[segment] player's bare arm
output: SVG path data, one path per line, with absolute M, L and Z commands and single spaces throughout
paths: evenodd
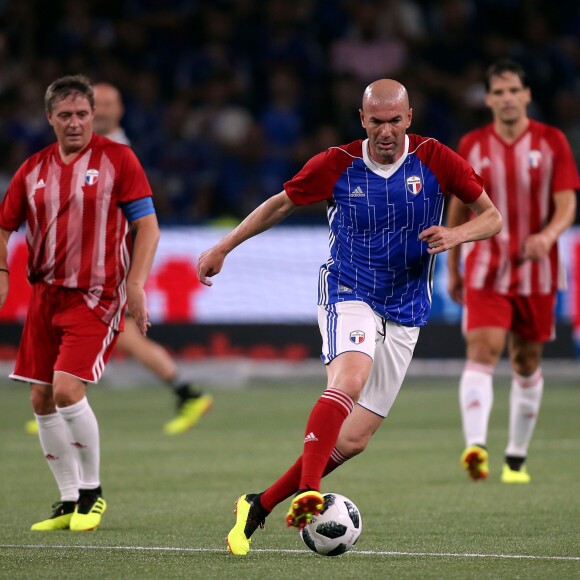
M 476 201 L 467 206 L 476 214 L 475 218 L 453 226 L 432 226 L 420 233 L 419 238 L 429 244 L 428 253 L 437 254 L 451 249 L 465 242 L 485 239 L 498 233 L 502 226 L 502 218 L 484 190 Z
M 448 292 L 453 301 L 459 304 L 463 304 L 463 297 L 464 285 L 463 274 L 461 268 L 461 246 L 459 245 L 449 250 L 447 258 L 448 274 Z M 464 223 L 470 219 L 471 210 L 457 198 L 453 196 L 449 199 L 447 214 L 447 225 L 452 228 Z
M 127 304 L 129 311 L 142 335 L 146 335 L 147 330 L 150 326 L 146 304 L 145 283 L 152 265 L 160 234 L 156 214 L 149 214 L 132 222 L 131 226 L 135 234 L 135 238 L 130 268 L 127 279 Z
M 523 259 L 538 260 L 548 255 L 552 247 L 557 241 L 560 235 L 573 224 L 576 213 L 576 196 L 574 190 L 565 190 L 554 194 L 555 211 L 549 223 L 539 232 L 528 237 L 523 248 Z
M 0 308 L 4 305 L 9 291 L 9 281 L 8 264 L 7 260 L 8 256 L 8 241 L 12 232 L 11 232 L 0 227 Z
M 291 214 L 296 207 L 286 193 L 282 191 L 268 199 L 247 216 L 238 226 L 223 238 L 214 246 L 201 254 L 199 259 L 197 272 L 199 281 L 206 286 L 212 286 L 212 281 L 208 279 L 221 271 L 226 256 L 235 248 L 248 239 L 271 228 Z

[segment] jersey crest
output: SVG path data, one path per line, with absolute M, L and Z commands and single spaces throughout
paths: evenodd
M 99 171 L 95 169 L 88 169 L 85 174 L 85 183 L 90 186 L 95 185 L 98 181 L 99 175 Z
M 411 176 L 406 179 L 406 182 L 408 191 L 414 195 L 417 195 L 422 189 L 422 182 L 420 177 L 416 176 Z

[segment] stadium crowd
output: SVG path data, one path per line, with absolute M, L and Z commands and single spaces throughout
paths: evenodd
M 490 118 L 484 104 L 483 71 L 498 56 L 511 56 L 527 69 L 534 99 L 530 116 L 556 125 L 566 133 L 580 165 L 580 8 L 577 0 L 560 0 L 557 7 L 538 0 L 190 0 L 5 0 L 0 3 L 0 183 L 2 195 L 12 174 L 26 157 L 53 139 L 42 108 L 42 93 L 51 80 L 65 74 L 83 73 L 94 82 L 105 81 L 119 86 L 125 101 L 124 128 L 151 181 L 161 225 L 203 223 L 228 217 L 241 218 L 295 173 L 308 157 L 330 145 L 347 142 L 363 136 L 357 111 L 362 88 L 370 81 L 381 76 L 394 77 L 409 87 L 414 111 L 412 132 L 433 136 L 454 148 L 461 134 Z

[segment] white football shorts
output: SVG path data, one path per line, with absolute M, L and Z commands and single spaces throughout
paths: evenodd
M 318 322 L 323 341 L 321 358 L 325 365 L 344 352 L 360 352 L 368 355 L 373 361 L 371 371 L 358 402 L 360 406 L 382 417 L 387 416 L 398 394 L 412 359 L 413 352 L 418 339 L 420 328 L 403 326 L 386 320 L 374 312 L 369 305 L 361 301 L 346 301 L 334 304 L 318 306 Z

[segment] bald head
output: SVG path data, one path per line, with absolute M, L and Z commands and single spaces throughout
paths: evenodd
M 361 122 L 367 133 L 369 140 L 368 145 L 370 158 L 377 163 L 382 165 L 395 163 L 403 154 L 405 150 L 405 134 L 411 123 L 412 115 L 412 110 L 409 105 L 409 98 L 406 88 L 400 83 L 391 79 L 381 79 L 370 84 L 364 91 L 360 113 Z
M 94 127 L 95 132 L 101 135 L 108 135 L 118 128 L 124 112 L 121 96 L 117 88 L 110 84 L 106 83 L 96 83 L 94 87 L 95 108 Z
M 363 97 L 362 106 L 363 110 L 369 106 L 383 106 L 386 104 L 399 105 L 403 107 L 409 108 L 409 100 L 406 88 L 399 82 L 392 79 L 380 79 L 368 85 L 364 92 Z

